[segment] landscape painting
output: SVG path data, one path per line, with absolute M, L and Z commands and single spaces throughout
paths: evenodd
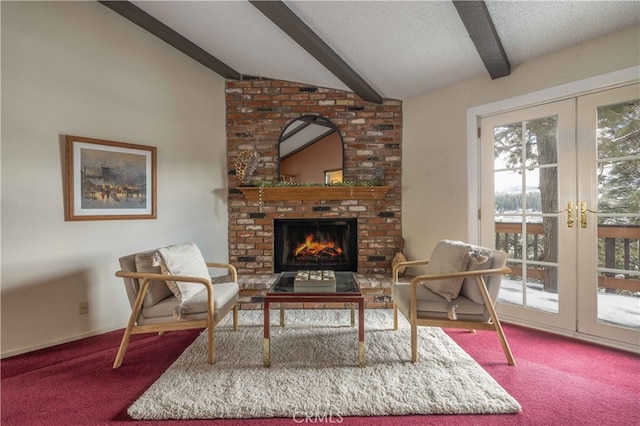
M 66 220 L 156 219 L 156 148 L 154 147 L 93 139 L 74 136 L 66 136 L 66 187 L 65 206 Z

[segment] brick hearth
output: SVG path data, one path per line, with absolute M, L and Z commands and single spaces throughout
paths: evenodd
M 260 157 L 258 168 L 253 176 L 254 180 L 276 180 L 278 168 L 277 159 L 279 137 L 282 130 L 290 121 L 307 114 L 316 114 L 328 118 L 339 128 L 345 147 L 344 175 L 346 181 L 363 181 L 382 176 L 385 185 L 391 187 L 383 198 L 332 200 L 308 200 L 264 201 L 260 207 L 258 201 L 249 201 L 237 188 L 240 183 L 232 174 L 228 178 L 229 250 L 230 262 L 238 268 L 246 309 L 252 301 L 246 299 L 258 284 L 273 277 L 273 218 L 332 218 L 341 217 L 358 218 L 358 271 L 362 286 L 372 297 L 367 300 L 367 307 L 387 307 L 391 262 L 400 244 L 401 234 L 401 175 L 402 103 L 395 100 L 385 100 L 383 104 L 373 104 L 362 100 L 352 93 L 303 85 L 284 81 L 254 79 L 239 81 L 226 81 L 227 136 L 227 158 L 228 170 L 233 170 L 235 157 L 244 149 L 255 149 Z

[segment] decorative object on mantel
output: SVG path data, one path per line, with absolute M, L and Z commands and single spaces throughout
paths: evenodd
M 395 268 L 398 263 L 407 261 L 406 254 L 405 256 L 404 250 L 404 246 L 405 242 L 404 238 L 400 238 L 400 245 L 399 249 L 394 258 L 392 262 L 392 268 L 395 269 Z M 403 266 L 398 268 L 398 277 L 402 277 L 406 271 L 407 267 Z
M 236 169 L 236 175 L 240 180 L 241 182 L 246 184 L 248 179 L 252 176 L 257 167 L 258 161 L 258 156 L 257 152 L 253 150 L 248 149 L 240 152 L 234 161 L 235 171 Z
M 290 344 L 277 346 L 272 354 L 276 361 L 271 368 L 263 368 L 261 352 L 256 350 L 263 342 L 262 311 L 243 310 L 239 315 L 240 329 L 233 333 L 230 319 L 224 318 L 216 329 L 216 344 L 219 349 L 216 365 L 208 365 L 204 361 L 206 350 L 206 331 L 195 340 L 176 361 L 126 412 L 135 420 L 242 418 L 299 418 L 315 413 L 333 414 L 334 421 L 349 416 L 366 416 L 434 414 L 502 414 L 520 412 L 521 406 L 485 370 L 440 329 L 420 327 L 417 333 L 430 344 L 419 346 L 421 362 L 411 364 L 405 361 L 409 356 L 410 325 L 402 319 L 399 331 L 392 331 L 392 311 L 385 309 L 367 309 L 365 315 L 368 360 L 366 368 L 359 368 L 355 362 L 353 343 L 356 333 L 349 325 L 350 309 L 302 310 L 287 310 L 287 321 L 291 326 L 273 328 L 272 333 Z
M 384 182 L 378 178 L 373 180 L 355 181 L 350 181 L 348 180 L 329 184 L 325 183 L 306 182 L 302 183 L 297 183 L 285 181 L 274 181 L 270 180 L 256 181 L 251 182 L 250 186 L 279 187 L 328 187 L 326 186 L 335 187 L 361 187 L 382 186 Z
M 377 182 L 347 182 L 328 185 L 311 183 L 301 184 L 295 184 L 280 182 L 264 181 L 266 182 L 260 182 L 255 186 L 241 186 L 236 188 L 242 192 L 247 200 L 252 201 L 257 201 L 261 208 L 264 201 L 313 200 L 337 200 L 360 199 L 382 199 L 391 188 L 390 186 L 377 185 Z

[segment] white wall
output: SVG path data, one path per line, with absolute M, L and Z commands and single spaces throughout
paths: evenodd
M 409 258 L 427 258 L 438 241 L 445 238 L 469 240 L 467 194 L 475 188 L 469 188 L 467 164 L 467 119 L 466 112 L 470 108 L 634 66 L 640 65 L 640 27 L 636 26 L 577 46 L 556 52 L 513 68 L 510 76 L 492 81 L 488 76 L 468 80 L 452 86 L 404 101 L 403 106 L 404 129 L 403 138 L 403 233 Z
M 2 169 L 1 252 L 2 356 L 8 355 L 124 326 L 130 310 L 122 281 L 114 276 L 120 255 L 190 240 L 197 242 L 208 260 L 227 261 L 226 153 L 224 79 L 97 2 L 1 2 L 2 103 L 1 158 Z M 63 198 L 64 134 L 155 146 L 158 150 L 158 219 L 152 220 L 65 222 Z M 78 302 L 89 300 L 90 314 L 78 316 Z

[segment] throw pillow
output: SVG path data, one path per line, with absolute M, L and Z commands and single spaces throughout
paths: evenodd
M 207 280 L 211 280 L 208 268 L 204 259 L 199 249 L 195 243 L 190 242 L 166 247 L 157 250 L 160 258 L 160 266 L 163 273 L 173 275 L 203 278 Z M 180 318 L 182 314 L 182 304 L 196 294 L 204 289 L 203 285 L 198 283 L 167 281 L 167 285 L 176 296 L 180 303 L 180 307 L 176 314 L 176 318 Z
M 147 291 L 144 297 L 143 307 L 147 307 L 152 306 L 161 301 L 173 295 L 173 294 L 165 281 L 155 280 L 151 280 Z M 161 268 L 156 261 L 156 252 L 144 252 L 135 255 L 135 259 L 136 271 L 142 273 L 162 274 Z M 139 280 L 140 286 L 143 280 Z
M 431 275 L 447 274 L 466 271 L 470 257 L 471 246 L 463 242 L 447 240 L 442 240 L 436 246 L 433 251 L 426 268 L 426 274 Z M 424 284 L 428 289 L 450 301 L 458 297 L 464 278 L 453 278 L 425 281 Z

